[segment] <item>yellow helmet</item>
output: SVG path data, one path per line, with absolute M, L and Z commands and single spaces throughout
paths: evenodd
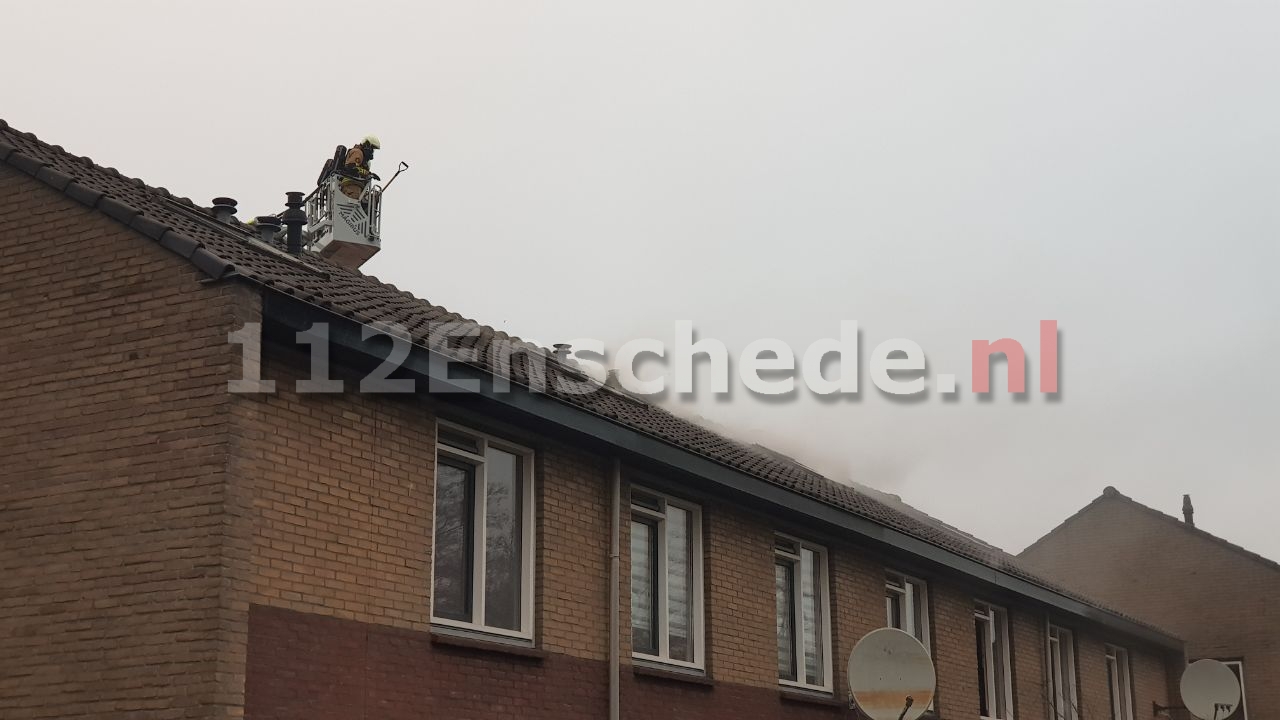
M 364 138 L 362 142 L 369 145 L 375 149 L 381 149 L 380 140 L 374 135 L 369 135 Z

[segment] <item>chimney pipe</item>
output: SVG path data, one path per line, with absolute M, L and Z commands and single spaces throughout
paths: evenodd
M 237 201 L 231 198 L 225 197 L 218 197 L 213 199 L 212 204 L 212 211 L 216 220 L 224 223 L 231 224 L 234 218 L 237 208 Z
M 553 345 L 555 356 L 558 362 L 564 364 L 568 362 L 572 347 L 571 344 L 565 343 L 558 343 Z
M 274 244 L 275 235 L 281 230 L 282 225 L 279 217 L 272 215 L 266 215 L 262 216 L 257 216 L 254 223 L 260 234 L 260 240 L 267 244 Z
M 302 209 L 304 204 L 304 194 L 300 192 L 287 192 L 286 209 L 282 215 L 281 220 L 286 229 L 286 251 L 294 255 L 301 255 L 303 248 L 302 229 L 307 220 L 306 212 Z
M 1194 516 L 1194 510 L 1191 499 L 1190 494 L 1184 494 L 1183 499 L 1183 504 L 1182 509 L 1185 523 L 1192 527 L 1195 527 Z

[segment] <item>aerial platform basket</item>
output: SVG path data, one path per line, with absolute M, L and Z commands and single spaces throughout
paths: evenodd
M 314 251 L 342 266 L 356 269 L 380 250 L 380 232 L 382 187 L 371 182 L 365 187 L 360 199 L 352 199 L 341 191 L 342 175 L 334 173 L 322 182 L 306 199 L 308 246 Z

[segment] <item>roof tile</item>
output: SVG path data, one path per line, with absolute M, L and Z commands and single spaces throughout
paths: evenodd
M 145 215 L 139 214 L 129 223 L 132 228 L 140 232 L 153 240 L 159 240 L 170 230 L 169 226 L 160 221 L 154 219 Z
M 166 248 L 185 258 L 190 258 L 192 254 L 200 247 L 200 243 L 186 235 L 170 229 L 158 239 L 161 245 Z
M 208 251 L 204 248 L 198 248 L 188 259 L 210 277 L 217 279 L 231 272 L 235 269 L 234 265 Z
M 111 197 L 103 197 L 97 205 L 97 209 L 103 212 L 109 216 L 127 225 L 139 214 L 139 211 L 135 208 Z
M 34 176 L 46 164 L 36 158 L 22 152 L 16 152 L 10 154 L 4 161 L 11 166 L 29 175 Z
M 63 191 L 66 187 L 74 179 L 69 175 L 58 171 L 46 165 L 38 171 L 35 177 L 56 190 Z
M 73 181 L 64 188 L 64 192 L 72 199 L 82 204 L 93 208 L 102 197 L 104 193 L 77 182 Z

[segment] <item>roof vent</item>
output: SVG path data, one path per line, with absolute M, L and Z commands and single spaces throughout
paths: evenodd
M 553 345 L 555 358 L 559 362 L 567 365 L 572 348 L 571 344 L 565 343 L 558 343 Z
M 228 197 L 219 197 L 212 200 L 212 211 L 215 218 L 219 221 L 229 224 L 233 222 L 237 208 L 237 201 Z
M 1189 494 L 1183 494 L 1183 505 L 1182 507 L 1184 522 L 1191 527 L 1195 527 L 1194 516 L 1194 508 Z
M 301 192 L 287 192 L 286 209 L 281 217 L 282 222 L 286 229 L 286 251 L 293 255 L 301 255 L 303 250 L 303 227 L 307 220 L 307 214 L 303 208 L 305 195 Z
M 274 244 L 275 237 L 283 227 L 279 216 L 270 215 L 256 216 L 254 223 L 259 232 L 261 241 L 269 245 Z

